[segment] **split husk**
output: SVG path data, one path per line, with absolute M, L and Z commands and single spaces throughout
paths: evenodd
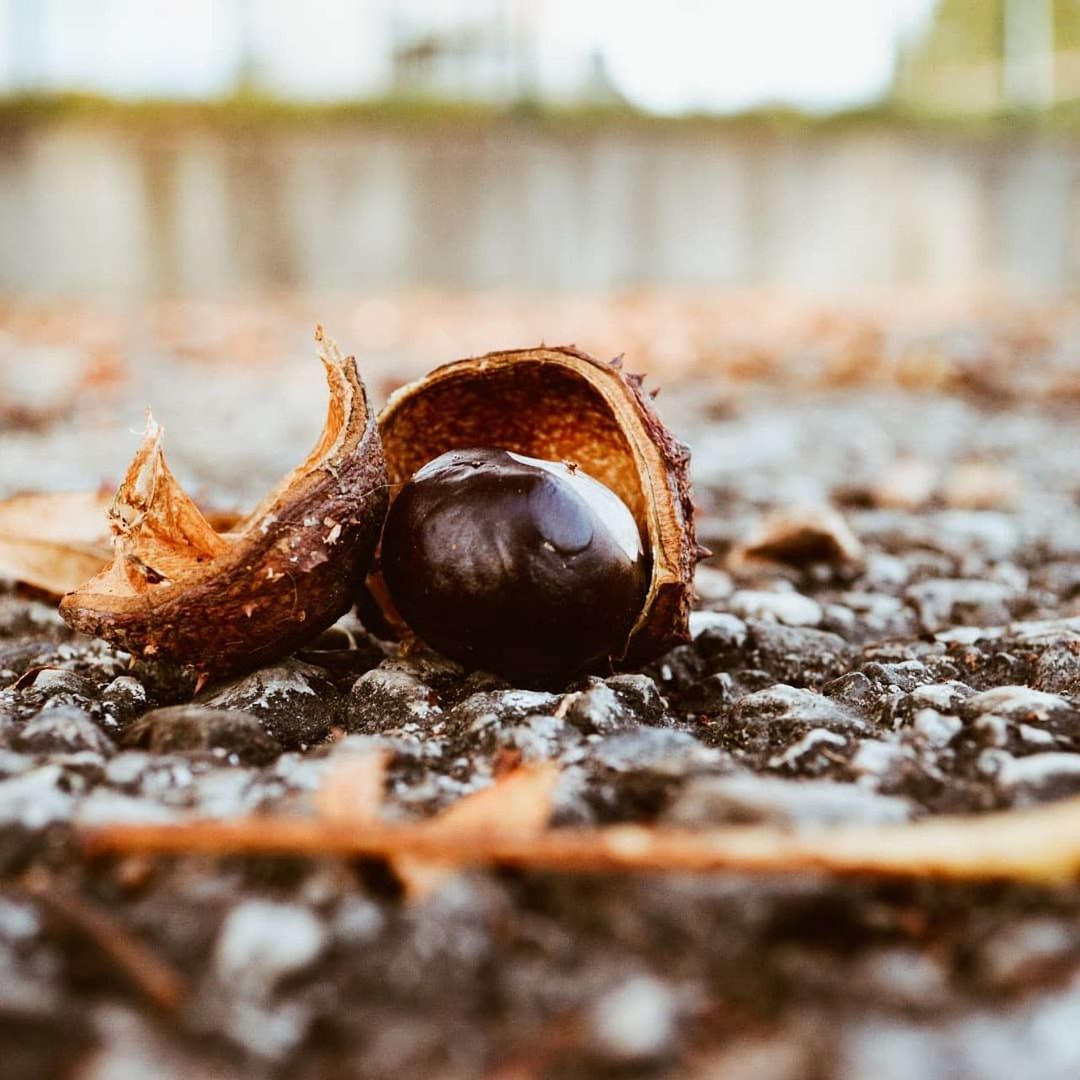
M 217 532 L 175 480 L 164 459 L 161 427 L 149 416 L 144 439 L 109 510 L 114 555 L 108 567 L 62 600 L 60 613 L 75 629 L 104 638 L 138 656 L 173 661 L 212 676 L 258 667 L 288 654 L 348 611 L 374 553 L 387 502 L 385 466 L 376 424 L 353 358 L 344 356 L 319 328 L 316 333 L 330 391 L 328 415 L 321 438 L 307 460 L 285 477 L 252 513 L 228 532 Z
M 544 347 L 493 353 L 444 365 L 394 394 L 378 418 L 392 493 L 423 465 L 448 450 L 472 447 L 495 447 L 542 459 L 571 462 L 618 494 L 634 515 L 651 561 L 650 583 L 642 611 L 623 648 L 610 660 L 618 666 L 637 666 L 687 639 L 694 564 L 698 557 L 688 472 L 689 450 L 667 430 L 641 388 L 642 377 L 623 372 L 620 362 L 604 363 L 572 347 Z M 391 623 L 400 625 L 378 573 L 369 578 L 369 588 Z

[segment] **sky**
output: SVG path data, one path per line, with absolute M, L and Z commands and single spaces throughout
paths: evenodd
M 659 112 L 732 111 L 761 104 L 788 103 L 811 109 L 830 109 L 872 100 L 889 85 L 898 40 L 926 23 L 936 0 L 669 0 L 642 4 L 625 0 L 369 0 L 0 0 L 0 90 L 28 84 L 47 89 L 82 89 L 128 96 L 210 96 L 228 91 L 235 79 L 245 30 L 267 88 L 293 96 L 328 99 L 369 95 L 385 91 L 390 73 L 386 44 L 391 23 L 421 36 L 427 29 L 449 29 L 501 14 L 515 25 L 528 22 L 535 44 L 533 64 L 547 96 L 572 100 L 599 54 L 617 89 L 636 105 Z

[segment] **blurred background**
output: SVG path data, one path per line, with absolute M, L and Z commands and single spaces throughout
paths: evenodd
M 575 0 L 0 0 L 0 490 L 116 481 L 118 416 L 129 430 L 149 400 L 167 425 L 179 471 L 244 498 L 291 461 L 318 423 L 324 389 L 311 376 L 311 325 L 318 320 L 360 357 L 375 398 L 441 361 L 491 349 L 567 340 L 649 371 L 668 386 L 703 375 L 730 397 L 736 384 L 826 388 L 872 383 L 920 390 L 1030 382 L 1059 402 L 1079 394 L 1080 319 L 1072 299 L 1080 279 L 1080 0 L 668 0 L 664 5 Z M 210 425 L 249 436 L 227 452 L 205 434 Z
M 0 288 L 39 295 L 196 295 L 269 288 L 347 291 L 415 286 L 589 290 L 658 285 L 787 287 L 823 291 L 896 285 L 1001 286 L 1026 292 L 1070 289 L 1080 277 L 1080 191 L 1074 126 L 1080 117 L 1080 2 L 1067 0 L 673 0 L 662 5 L 580 0 L 0 0 Z

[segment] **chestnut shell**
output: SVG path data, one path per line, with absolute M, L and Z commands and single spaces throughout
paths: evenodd
M 652 567 L 642 609 L 624 645 L 610 660 L 619 667 L 639 666 L 687 639 L 693 572 L 698 555 L 688 472 L 689 450 L 668 431 L 642 389 L 642 377 L 624 372 L 619 361 L 603 362 L 571 346 L 497 352 L 448 363 L 394 393 L 380 415 L 379 425 L 392 496 L 419 468 L 448 450 L 480 446 L 497 447 L 534 458 L 572 462 L 619 495 L 636 519 Z M 401 624 L 377 572 L 369 578 L 369 588 L 391 623 Z
M 251 513 L 226 532 L 218 532 L 178 485 L 164 459 L 161 428 L 149 416 L 146 434 L 108 513 L 113 536 L 113 560 L 104 570 L 61 600 L 60 615 L 76 630 L 102 637 L 140 657 L 171 661 L 194 668 L 204 676 L 221 676 L 254 668 L 288 655 L 348 611 L 373 559 L 387 504 L 385 468 L 374 415 L 352 356 L 344 356 L 319 327 L 316 335 L 331 397 L 321 439 L 306 460 L 283 479 Z

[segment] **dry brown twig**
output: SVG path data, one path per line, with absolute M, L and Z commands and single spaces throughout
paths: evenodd
M 122 824 L 84 829 L 80 835 L 83 851 L 89 856 L 140 851 L 181 854 L 333 855 L 347 857 L 416 858 L 461 866 L 496 864 L 532 869 L 584 872 L 691 872 L 804 873 L 976 881 L 1007 880 L 1045 885 L 1063 884 L 1080 874 L 1080 798 L 1036 808 L 966 817 L 943 817 L 902 825 L 846 826 L 803 833 L 767 826 L 739 826 L 697 831 L 637 826 L 614 826 L 591 829 L 549 829 L 536 835 L 494 824 L 435 829 L 430 824 L 353 826 L 300 818 L 256 817 L 231 821 L 196 821 L 178 824 Z
M 71 925 L 97 948 L 146 999 L 165 1011 L 174 1010 L 181 1006 L 186 995 L 186 981 L 169 963 L 147 945 L 136 938 L 106 910 L 56 882 L 51 875 L 36 875 L 27 882 L 28 891 L 54 915 Z

